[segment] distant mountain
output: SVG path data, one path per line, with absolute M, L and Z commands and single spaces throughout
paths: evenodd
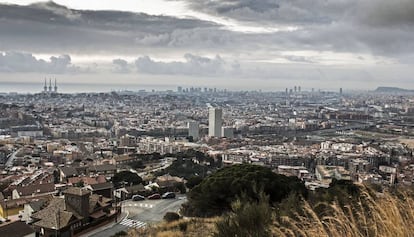
M 379 87 L 373 92 L 386 93 L 414 93 L 414 90 L 409 90 L 396 87 Z

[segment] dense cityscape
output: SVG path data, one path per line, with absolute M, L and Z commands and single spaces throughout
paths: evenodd
M 382 187 L 411 186 L 414 181 L 413 151 L 414 147 L 414 97 L 411 92 L 392 88 L 381 88 L 367 93 L 347 92 L 340 89 L 336 92 L 316 90 L 304 91 L 298 85 L 281 92 L 233 91 L 222 89 L 193 87 L 189 88 L 177 87 L 177 91 L 121 91 L 105 93 L 60 94 L 56 82 L 45 82 L 43 91 L 35 94 L 4 94 L 0 95 L 1 117 L 0 123 L 1 209 L 2 221 L 21 220 L 32 225 L 40 233 L 80 234 L 93 228 L 99 237 L 99 225 L 116 219 L 125 212 L 139 212 L 128 199 L 175 192 L 183 193 L 181 197 L 168 205 L 167 210 L 178 211 L 185 200 L 186 184 L 195 177 L 203 178 L 222 167 L 245 163 L 268 167 L 275 173 L 296 177 L 303 181 L 307 189 L 328 188 L 332 180 L 350 180 L 356 183 L 374 184 Z M 133 227 L 140 227 L 162 220 L 162 215 L 155 216 L 148 220 L 138 214 L 137 219 L 127 219 L 111 229 L 119 231 Z M 138 207 L 152 209 L 156 204 L 149 202 Z M 135 174 L 143 179 L 136 182 L 126 176 Z

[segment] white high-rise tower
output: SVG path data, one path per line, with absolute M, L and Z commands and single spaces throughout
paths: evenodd
M 222 123 L 222 110 L 223 109 L 210 107 L 209 110 L 209 136 L 212 137 L 221 137 Z

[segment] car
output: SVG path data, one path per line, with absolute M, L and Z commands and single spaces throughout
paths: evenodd
M 135 195 L 133 196 L 132 197 L 132 201 L 140 201 L 145 200 L 145 197 L 140 195 Z
M 148 199 L 152 200 L 157 199 L 161 199 L 161 195 L 157 193 L 156 193 L 154 194 L 153 194 L 147 197 Z
M 175 193 L 173 192 L 167 192 L 162 195 L 162 199 L 172 199 L 176 197 Z

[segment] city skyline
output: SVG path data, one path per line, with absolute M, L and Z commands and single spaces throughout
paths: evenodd
M 48 75 L 59 76 L 63 83 L 118 83 L 127 85 L 155 83 L 159 85 L 207 85 L 214 84 L 224 87 L 244 89 L 280 89 L 298 83 L 305 87 L 336 88 L 339 82 L 344 89 L 374 89 L 378 86 L 395 86 L 414 89 L 414 83 L 411 76 L 413 72 L 413 37 L 411 13 L 414 8 L 413 3 L 407 0 L 401 0 L 397 3 L 366 1 L 316 1 L 311 7 L 306 1 L 288 2 L 259 1 L 254 3 L 239 1 L 209 1 L 202 3 L 188 0 L 176 1 L 158 0 L 150 3 L 142 1 L 103 2 L 95 1 L 69 1 L 61 0 L 56 2 L 18 1 L 7 1 L 0 4 L 0 11 L 3 17 L 0 23 L 0 28 L 5 34 L 0 35 L 0 83 L 33 83 Z

